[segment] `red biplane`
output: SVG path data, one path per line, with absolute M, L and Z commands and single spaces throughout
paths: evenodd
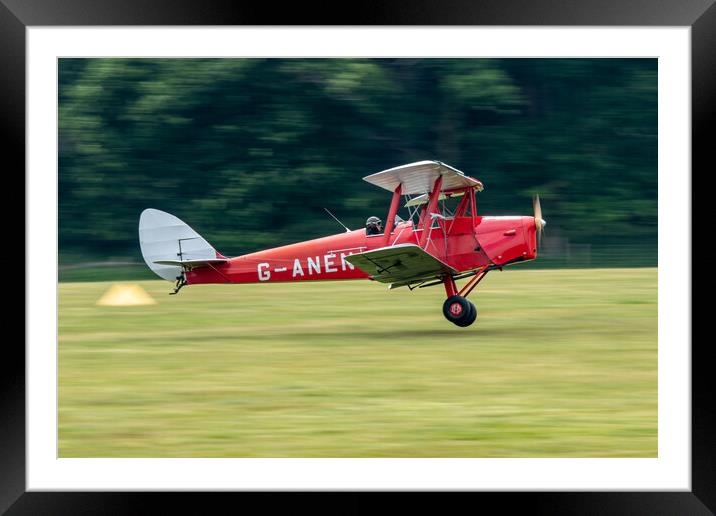
M 390 285 L 390 289 L 403 287 L 411 289 L 443 284 L 447 295 L 443 308 L 444 316 L 452 323 L 464 327 L 474 323 L 478 312 L 467 297 L 489 271 L 536 258 L 538 236 L 544 226 L 538 196 L 534 198 L 534 216 L 481 216 L 477 214 L 475 193 L 483 190 L 483 183 L 439 161 L 422 161 L 393 168 L 367 176 L 363 180 L 392 192 L 392 199 L 384 228 L 377 217 L 371 217 L 364 228 L 343 233 L 230 258 L 222 255 L 188 225 L 172 215 L 155 209 L 147 209 L 140 215 L 139 235 L 142 254 L 148 266 L 163 279 L 175 281 L 174 295 L 185 285 L 220 283 L 240 283 L 359 279 L 366 278 Z M 397 215 L 402 195 L 407 199 L 404 206 L 409 212 L 409 220 L 403 220 Z M 468 277 L 472 277 L 459 291 L 455 280 Z

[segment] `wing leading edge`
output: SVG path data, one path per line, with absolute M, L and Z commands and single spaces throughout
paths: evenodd
M 456 270 L 428 253 L 415 244 L 401 244 L 346 256 L 345 260 L 351 263 L 370 275 L 376 280 L 383 283 L 400 284 L 404 285 L 415 282 L 441 277 L 447 274 L 457 274 Z

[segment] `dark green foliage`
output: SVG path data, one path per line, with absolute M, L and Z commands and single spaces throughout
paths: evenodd
M 59 69 L 59 242 L 61 256 L 87 257 L 87 261 L 112 258 L 140 259 L 136 228 L 140 212 L 148 206 L 168 211 L 185 220 L 223 253 L 233 255 L 342 231 L 322 208 L 327 207 L 352 228 L 360 227 L 369 215 L 385 216 L 389 194 L 363 182 L 361 177 L 383 169 L 422 159 L 440 159 L 483 181 L 486 187 L 478 199 L 481 214 L 531 214 L 531 194 L 539 192 L 548 223 L 545 257 L 560 258 L 568 245 L 588 253 L 587 265 L 656 265 L 657 221 L 657 60 L 609 59 L 61 59 Z

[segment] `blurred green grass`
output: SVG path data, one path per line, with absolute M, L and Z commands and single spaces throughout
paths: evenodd
M 147 280 L 156 279 L 156 275 L 143 263 L 118 266 L 80 266 L 68 268 L 60 268 L 58 272 L 58 280 L 61 282 L 89 282 L 112 281 L 124 281 Z
M 530 270 L 517 268 L 489 274 L 470 298 L 478 305 L 479 319 L 470 328 L 459 328 L 442 319 L 443 288 L 387 291 L 384 285 L 366 281 L 290 284 L 188 286 L 177 296 L 168 296 L 169 282 L 137 281 L 159 304 L 135 307 L 102 307 L 94 305 L 112 282 L 59 284 L 59 457 L 657 457 L 657 269 Z

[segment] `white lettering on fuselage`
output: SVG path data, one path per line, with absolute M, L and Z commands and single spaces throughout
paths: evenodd
M 342 270 L 345 271 L 347 266 L 352 270 L 354 269 L 354 265 L 349 262 L 345 261 L 345 257 L 350 255 L 354 253 L 352 253 L 344 254 L 346 253 L 341 253 L 341 258 Z
M 270 264 L 266 263 L 259 263 L 257 268 L 258 270 L 258 275 L 259 281 L 268 281 L 270 278 L 271 273 L 267 270 L 261 270 L 264 269 L 268 269 Z
M 337 254 L 332 252 L 321 256 L 310 257 L 306 257 L 306 267 L 309 275 L 317 274 L 321 275 L 321 266 L 323 263 L 323 269 L 325 273 L 334 273 L 339 271 L 337 261 Z M 259 281 L 269 281 L 271 277 L 270 264 L 265 262 L 258 264 L 257 268 Z M 304 268 L 299 258 L 295 258 L 293 263 L 292 278 L 305 277 Z M 343 271 L 355 269 L 354 265 L 344 259 L 354 253 L 349 252 L 347 253 L 340 253 L 341 270 Z M 288 267 L 276 267 L 273 272 L 286 272 Z
M 310 276 L 311 274 L 312 276 L 314 269 L 318 275 L 321 271 L 320 267 L 321 261 L 320 263 L 320 259 L 317 255 L 315 261 L 310 257 L 307 258 L 307 262 L 308 272 Z
M 333 263 L 332 259 L 336 257 L 335 254 L 326 254 L 328 255 L 324 255 L 324 269 L 326 273 L 335 272 L 337 272 L 337 268 L 333 267 Z
M 304 276 L 303 268 L 302 267 L 299 259 L 297 257 L 294 261 L 293 271 L 293 275 L 292 275 L 294 278 L 298 276 Z

